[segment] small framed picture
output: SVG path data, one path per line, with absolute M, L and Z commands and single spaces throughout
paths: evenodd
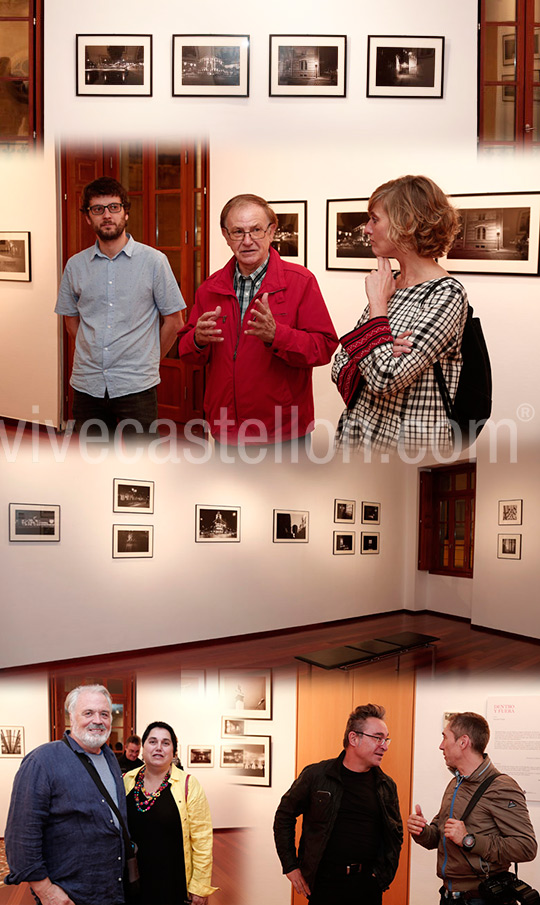
M 307 201 L 280 201 L 276 202 L 270 201 L 268 203 L 277 215 L 278 221 L 278 226 L 274 234 L 272 245 L 278 252 L 283 260 L 305 266 L 307 265 Z
M 231 506 L 206 506 L 196 504 L 196 542 L 220 543 L 225 542 L 240 542 L 240 508 Z
M 0 231 L 0 280 L 17 281 L 31 281 L 30 233 L 31 232 L 12 232 Z
M 153 526 L 129 525 L 121 525 L 117 524 L 113 526 L 113 558 L 153 558 L 153 546 L 154 530 Z
M 214 746 L 198 746 L 188 745 L 188 750 L 187 759 L 189 767 L 214 767 Z
M 334 523 L 354 524 L 356 516 L 356 501 L 344 499 L 334 499 Z
M 21 504 L 9 503 L 9 542 L 60 542 L 60 506 L 44 504 Z
M 20 726 L 13 727 L 5 726 L 0 726 L 0 757 L 11 758 L 23 758 L 25 753 L 24 746 L 24 728 Z
M 380 512 L 381 508 L 380 503 L 362 501 L 362 514 L 361 518 L 363 524 L 373 524 L 380 525 Z
M 347 38 L 343 35 L 270 35 L 270 96 L 304 97 L 308 96 L 327 97 L 346 97 L 346 58 Z
M 152 35 L 110 34 L 77 34 L 76 39 L 76 94 L 92 96 L 152 96 Z
M 248 785 L 271 786 L 270 775 L 270 736 L 252 736 L 243 738 L 236 742 L 221 746 L 221 753 L 220 766 L 231 770 L 235 780 Z
M 180 671 L 180 694 L 191 699 L 192 702 L 204 699 L 206 691 L 206 671 L 203 669 L 186 669 L 182 668 Z
M 498 503 L 498 521 L 499 525 L 522 525 L 522 516 L 523 500 L 519 499 L 517 500 L 500 500 Z
M 153 514 L 154 510 L 154 481 L 135 481 L 128 479 L 114 479 L 113 484 L 113 512 L 125 512 L 129 513 L 136 509 L 137 514 Z
M 444 48 L 445 41 L 444 37 L 410 36 L 368 36 L 368 48 L 367 97 L 443 98 Z
M 307 543 L 309 539 L 309 512 L 289 509 L 283 510 L 274 509 L 273 516 L 273 539 L 274 543 L 286 543 L 290 542 L 303 543 Z
M 377 260 L 372 250 L 369 237 L 365 232 L 365 227 L 369 219 L 368 208 L 368 198 L 360 199 L 327 199 L 326 222 L 326 270 L 350 270 L 361 271 L 377 269 Z M 395 259 L 390 259 L 392 269 L 399 269 L 399 265 Z
M 515 33 L 502 34 L 502 49 L 503 65 L 510 65 L 515 66 L 516 60 L 516 38 Z
M 516 88 L 515 74 L 505 74 L 503 73 L 501 77 L 503 82 L 510 82 L 513 84 L 504 84 L 501 88 L 502 101 L 515 103 L 516 96 L 515 92 Z
M 450 272 L 465 272 L 489 274 L 522 275 L 535 275 L 539 273 L 540 247 L 540 192 L 523 193 L 479 194 L 453 195 L 449 197 L 460 216 L 461 224 L 459 232 L 447 254 L 438 259 L 440 265 Z
M 380 550 L 380 532 L 361 532 L 361 554 L 379 554 Z
M 498 534 L 498 549 L 497 556 L 501 559 L 521 559 L 521 548 L 522 534 Z
M 256 719 L 271 719 L 272 705 L 272 687 L 271 670 L 267 669 L 220 669 L 219 674 L 220 700 L 223 713 L 223 717 L 233 720 Z
M 250 40 L 249 35 L 220 35 L 176 34 L 173 38 L 173 96 L 247 97 L 249 93 L 249 60 Z
M 333 553 L 336 555 L 350 555 L 355 553 L 355 548 L 356 532 L 333 531 Z
M 221 717 L 221 736 L 225 738 L 231 736 L 245 736 L 245 720 L 241 719 L 234 719 L 226 717 Z

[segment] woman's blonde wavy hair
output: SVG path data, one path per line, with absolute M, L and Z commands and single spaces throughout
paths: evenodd
M 408 175 L 390 181 L 378 187 L 372 194 L 368 203 L 369 214 L 377 203 L 382 204 L 389 218 L 388 238 L 399 248 L 404 250 L 412 249 L 423 257 L 439 257 L 448 251 L 460 229 L 460 219 L 457 211 L 440 188 L 429 177 Z

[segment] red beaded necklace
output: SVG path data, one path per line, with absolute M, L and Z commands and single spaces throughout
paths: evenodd
M 139 812 L 146 812 L 151 808 L 159 797 L 162 791 L 166 789 L 170 776 L 170 770 L 168 771 L 158 789 L 154 792 L 147 792 L 144 788 L 144 777 L 146 770 L 144 765 L 138 774 L 134 788 L 134 799 L 136 807 Z

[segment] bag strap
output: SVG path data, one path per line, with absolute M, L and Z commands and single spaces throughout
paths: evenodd
M 116 816 L 122 830 L 122 834 L 126 853 L 133 857 L 134 847 L 129 832 L 122 815 L 113 799 L 103 783 L 94 765 L 86 755 L 73 749 L 64 735 L 62 740 L 79 760 L 86 770 L 113 812 Z
M 187 808 L 188 790 L 188 786 L 190 775 L 191 774 L 187 774 L 186 776 L 185 783 L 185 798 L 186 806 Z
M 433 365 L 433 369 L 448 420 L 455 420 L 454 417 L 453 405 L 446 381 L 445 380 L 440 362 L 436 361 Z
M 504 774 L 496 773 L 484 780 L 475 792 L 469 801 L 461 818 L 461 821 L 464 822 L 479 800 L 494 780 Z

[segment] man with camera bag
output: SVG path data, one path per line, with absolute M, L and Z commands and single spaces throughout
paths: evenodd
M 540 902 L 538 894 L 525 884 L 516 882 L 516 878 L 508 873 L 511 863 L 531 861 L 536 857 L 537 845 L 523 791 L 511 777 L 498 771 L 485 752 L 490 733 L 487 721 L 477 713 L 463 712 L 454 715 L 445 727 L 440 747 L 447 766 L 455 776 L 445 790 L 439 812 L 429 825 L 418 804 L 406 824 L 415 842 L 428 849 L 438 848 L 437 873 L 443 881 L 440 905 L 465 902 L 469 905 L 487 905 L 491 903 Z

